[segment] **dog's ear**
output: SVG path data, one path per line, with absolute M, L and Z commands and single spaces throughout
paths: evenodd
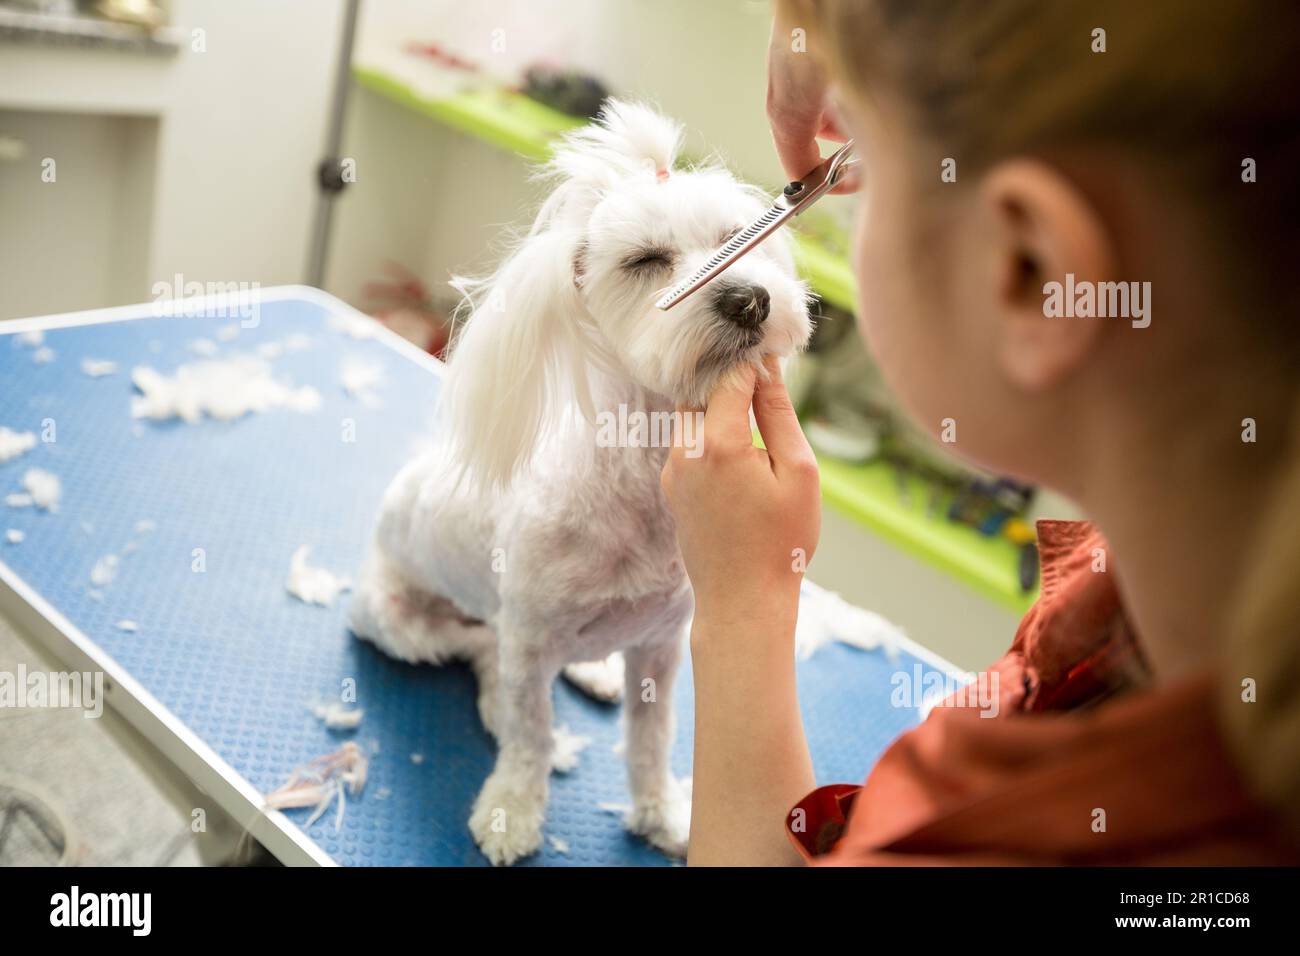
M 609 100 L 599 120 L 564 137 L 546 171 L 562 181 L 543 204 L 527 236 L 492 278 L 480 281 L 458 279 L 453 283 L 465 296 L 471 314 L 456 335 L 441 400 L 448 438 L 468 480 L 476 487 L 498 489 L 508 485 L 533 454 L 545 425 L 574 405 L 590 420 L 595 417 L 588 376 L 588 362 L 615 370 L 619 363 L 593 326 L 580 294 L 582 253 L 581 238 L 587 216 L 602 192 L 633 175 L 654 178 L 671 170 L 681 139 L 681 128 L 647 106 Z
M 458 280 L 454 283 L 465 295 L 471 314 L 457 331 L 441 393 L 443 423 L 464 476 L 474 487 L 497 490 L 507 486 L 532 455 L 545 425 L 573 403 L 586 415 L 593 416 L 581 324 L 586 311 L 572 277 L 577 240 L 571 229 L 535 229 L 493 276 L 483 281 Z
M 569 181 L 604 187 L 629 176 L 662 177 L 671 172 L 682 141 L 682 127 L 646 105 L 610 99 L 603 106 L 598 120 L 567 135 L 557 147 L 549 165 L 552 172 Z

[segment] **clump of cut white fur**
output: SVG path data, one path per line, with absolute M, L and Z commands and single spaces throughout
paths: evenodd
M 35 435 L 30 432 L 17 432 L 0 425 L 0 463 L 16 458 L 35 447 L 36 440 Z
M 117 363 L 111 360 L 102 360 L 87 357 L 81 360 L 81 370 L 88 376 L 94 378 L 115 374 L 118 368 Z
M 799 660 L 808 660 L 826 644 L 834 642 L 869 651 L 880 649 L 893 661 L 898 657 L 900 644 L 905 635 L 902 630 L 879 614 L 850 604 L 837 593 L 823 589 L 806 579 L 802 584 L 800 607 L 795 636 L 796 653 Z
M 140 393 L 132 398 L 131 413 L 133 417 L 160 420 L 177 418 L 192 425 L 206 416 L 221 421 L 232 421 L 250 413 L 263 412 L 271 408 L 286 407 L 305 414 L 317 410 L 321 403 L 321 395 L 312 386 L 293 387 L 275 379 L 268 364 L 258 357 L 236 356 L 226 360 L 204 360 L 181 365 L 170 377 L 148 366 L 139 366 L 132 370 L 132 382 Z
M 32 468 L 24 474 L 22 481 L 24 487 L 32 497 L 33 504 L 39 509 L 51 512 L 57 512 L 62 490 L 60 479 L 54 474 L 43 469 Z
M 340 593 L 350 589 L 352 583 L 345 577 L 339 576 L 325 568 L 309 565 L 310 546 L 303 544 L 291 556 L 291 567 L 286 583 L 287 592 L 304 603 L 328 607 L 332 606 Z
M 102 588 L 111 584 L 116 578 L 120 564 L 120 558 L 114 554 L 107 554 L 97 560 L 90 573 L 90 580 L 97 588 Z
M 337 730 L 354 730 L 359 727 L 364 717 L 364 710 L 358 708 L 350 709 L 339 702 L 333 702 L 327 705 L 317 705 L 312 708 L 313 713 L 328 729 Z

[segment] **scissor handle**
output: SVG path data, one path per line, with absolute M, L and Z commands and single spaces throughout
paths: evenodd
M 795 209 L 796 216 L 836 185 L 842 178 L 847 169 L 857 163 L 852 157 L 855 141 L 849 140 L 820 164 L 801 179 L 790 182 L 783 190 L 782 197 L 786 204 Z

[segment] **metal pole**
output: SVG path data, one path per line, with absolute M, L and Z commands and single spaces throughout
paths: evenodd
M 325 157 L 318 166 L 317 181 L 319 190 L 309 260 L 307 266 L 307 283 L 318 288 L 323 286 L 328 252 L 333 205 L 334 200 L 346 184 L 342 177 L 340 152 L 347 99 L 351 81 L 351 64 L 360 0 L 345 0 L 342 38 L 336 66 L 335 80 L 327 133 Z

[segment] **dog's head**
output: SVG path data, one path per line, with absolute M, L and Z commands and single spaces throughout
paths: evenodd
M 527 235 L 494 276 L 479 282 L 459 282 L 473 308 L 454 345 L 444 403 L 465 462 L 488 483 L 506 482 L 531 454 L 544 424 L 568 402 L 593 415 L 589 380 L 591 370 L 620 377 L 680 405 L 702 406 L 718 379 L 743 362 L 758 365 L 767 354 L 788 355 L 805 345 L 811 330 L 806 286 L 796 277 L 788 241 L 781 234 L 768 239 L 700 291 L 666 312 L 654 305 L 665 291 L 690 276 L 737 230 L 759 217 L 770 201 L 720 168 L 674 170 L 681 128 L 647 107 L 610 101 L 598 122 L 567 136 L 547 168 L 558 182 Z
M 635 382 L 680 404 L 702 405 L 719 376 L 742 362 L 758 363 L 768 353 L 787 355 L 804 345 L 810 333 L 806 288 L 796 277 L 788 244 L 783 235 L 769 239 L 696 294 L 666 312 L 654 307 L 661 294 L 693 274 L 719 246 L 765 211 L 770 202 L 761 192 L 737 182 L 725 169 L 673 170 L 680 134 L 678 127 L 645 107 L 613 103 L 599 124 L 570 139 L 555 161 L 575 188 L 573 276 L 587 313 Z

